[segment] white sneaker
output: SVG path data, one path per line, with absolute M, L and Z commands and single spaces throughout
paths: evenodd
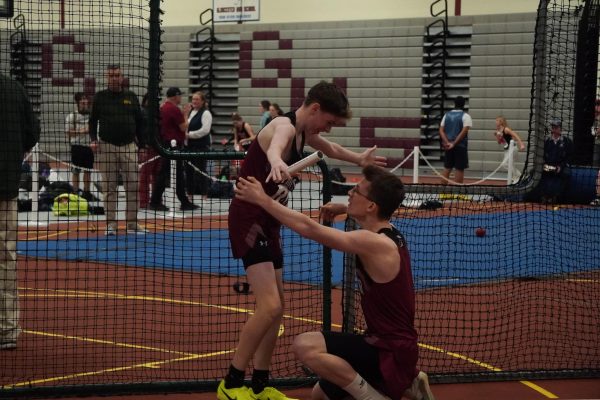
M 16 341 L 8 341 L 6 342 L 0 342 L 0 350 L 11 350 L 16 349 L 17 345 Z
M 105 234 L 107 236 L 115 236 L 116 234 L 116 228 L 113 226 L 110 225 L 106 227 Z
M 413 381 L 410 388 L 406 390 L 403 395 L 408 398 L 412 400 L 435 400 L 432 392 L 429 386 L 428 377 L 426 373 L 420 371 L 416 378 Z
M 130 234 L 136 234 L 141 235 L 149 233 L 149 231 L 140 225 L 136 223 L 135 225 L 128 226 L 127 229 L 127 233 Z

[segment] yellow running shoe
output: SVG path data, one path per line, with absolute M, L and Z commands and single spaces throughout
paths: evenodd
M 217 400 L 255 400 L 254 396 L 250 389 L 245 386 L 234 388 L 226 389 L 224 380 L 222 380 L 219 385 L 217 391 Z
M 297 400 L 299 399 L 289 398 L 283 393 L 276 389 L 272 387 L 265 387 L 265 389 L 258 394 L 254 394 L 251 388 L 247 391 L 253 394 L 254 399 L 259 400 Z

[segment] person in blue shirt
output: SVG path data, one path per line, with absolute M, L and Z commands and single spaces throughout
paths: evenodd
M 454 183 L 462 184 L 464 180 L 464 170 L 468 168 L 468 134 L 469 130 L 472 126 L 472 120 L 469 114 L 464 111 L 465 99 L 461 96 L 457 96 L 454 101 L 455 105 L 454 109 L 446 113 L 442 119 L 439 130 L 442 147 L 445 153 L 444 158 L 444 170 L 441 184 Z M 452 169 L 455 169 L 454 177 L 453 181 L 449 179 Z
M 260 107 L 261 117 L 259 125 L 259 131 L 270 122 L 271 118 L 272 120 L 269 110 L 271 104 L 269 100 L 262 100 L 260 103 Z

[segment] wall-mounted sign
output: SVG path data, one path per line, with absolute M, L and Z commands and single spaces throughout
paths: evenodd
M 260 0 L 213 0 L 213 14 L 214 22 L 232 22 L 255 21 L 260 20 Z

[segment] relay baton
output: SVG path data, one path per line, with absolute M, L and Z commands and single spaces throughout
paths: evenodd
M 302 159 L 288 167 L 288 173 L 291 175 L 299 172 L 315 164 L 324 158 L 322 151 L 317 151 Z

